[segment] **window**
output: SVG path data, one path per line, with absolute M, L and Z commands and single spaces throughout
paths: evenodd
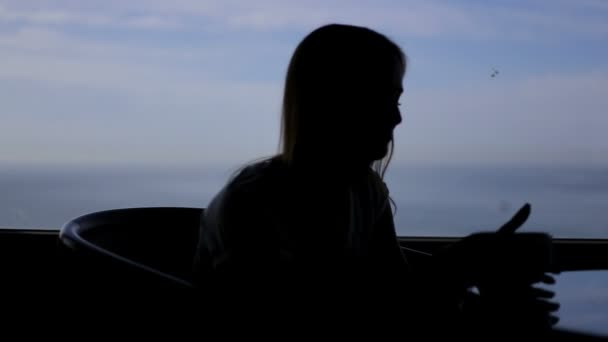
M 1 226 L 56 228 L 69 218 L 88 210 L 152 204 L 203 206 L 235 167 L 256 157 L 276 152 L 281 90 L 286 65 L 296 43 L 312 28 L 325 22 L 346 22 L 369 26 L 384 32 L 403 47 L 409 58 L 403 101 L 404 123 L 396 131 L 396 154 L 387 179 L 398 208 L 397 219 L 400 235 L 461 235 L 478 229 L 493 229 L 527 200 L 533 204 L 533 214 L 525 229 L 543 229 L 557 236 L 606 237 L 608 223 L 601 213 L 607 208 L 606 195 L 608 142 L 603 137 L 608 124 L 606 117 L 607 47 L 606 5 L 598 1 L 566 2 L 531 1 L 486 3 L 473 1 L 450 4 L 441 2 L 359 3 L 348 6 L 312 2 L 302 3 L 280 2 L 203 4 L 185 0 L 167 4 L 144 2 L 70 2 L 36 3 L 5 0 L 0 7 L 0 97 L 4 113 L 0 130 L 0 158 L 5 194 L 0 220 Z
M 281 87 L 288 60 L 298 41 L 315 26 L 333 21 L 368 26 L 383 32 L 404 48 L 409 62 L 402 101 L 404 122 L 396 131 L 396 154 L 386 179 L 397 206 L 396 220 L 399 235 L 460 236 L 479 230 L 495 230 L 525 202 L 532 203 L 532 216 L 523 229 L 547 231 L 556 237 L 608 238 L 608 139 L 604 139 L 608 126 L 608 20 L 608 3 L 591 0 L 569 1 L 385 1 L 336 3 L 321 1 L 115 1 L 75 1 L 32 2 L 5 0 L 0 2 L 0 227 L 57 229 L 70 218 L 102 209 L 144 206 L 204 206 L 241 163 L 277 152 Z

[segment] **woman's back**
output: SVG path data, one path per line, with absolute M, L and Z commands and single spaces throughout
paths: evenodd
M 269 160 L 248 166 L 229 182 L 211 202 L 201 220 L 201 232 L 199 244 L 200 261 L 218 272 L 239 265 L 255 269 L 263 269 L 270 267 L 303 271 L 308 269 L 327 270 L 347 269 L 350 265 L 359 268 L 370 263 L 374 253 L 374 229 L 384 215 L 391 215 L 387 190 L 380 178 L 370 169 L 364 174 L 336 179 L 306 170 L 289 167 L 277 157 Z

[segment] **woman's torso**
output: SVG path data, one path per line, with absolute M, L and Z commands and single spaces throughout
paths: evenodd
M 364 263 L 370 258 L 372 238 L 375 224 L 384 211 L 389 209 L 388 193 L 382 181 L 371 169 L 357 177 L 344 177 L 348 179 L 330 179 L 287 167 L 283 162 L 277 159 L 271 159 L 245 168 L 222 189 L 209 204 L 201 221 L 201 231 L 199 245 L 199 262 L 208 263 L 215 267 L 231 253 L 231 241 L 238 241 L 241 235 L 258 248 L 276 251 L 277 259 L 284 265 L 307 265 L 315 267 L 347 263 L 352 264 Z

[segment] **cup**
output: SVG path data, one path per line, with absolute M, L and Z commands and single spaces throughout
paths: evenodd
M 476 274 L 472 275 L 480 285 L 489 285 L 498 286 L 502 284 L 506 285 L 523 284 L 529 285 L 540 281 L 545 274 L 553 271 L 553 248 L 552 237 L 545 233 L 530 232 L 505 234 L 493 232 L 484 232 L 471 235 L 467 240 L 467 258 L 469 262 L 475 265 L 474 269 Z

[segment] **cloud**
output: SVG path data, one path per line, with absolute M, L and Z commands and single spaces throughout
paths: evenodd
M 42 29 L 28 29 L 0 36 L 0 100 L 2 104 L 3 124 L 0 128 L 0 154 L 3 160 L 63 161 L 68 160 L 107 162 L 115 161 L 195 160 L 222 161 L 248 158 L 275 150 L 280 96 L 279 82 L 226 77 L 229 73 L 221 69 L 237 62 L 232 59 L 243 54 L 232 53 L 234 48 L 221 45 L 211 46 L 206 49 L 168 50 L 153 46 L 126 46 L 118 44 L 82 41 L 55 31 Z M 253 51 L 242 58 L 253 60 L 264 58 L 264 51 Z M 256 143 L 243 145 L 234 135 Z M 218 149 L 207 149 L 206 146 L 222 146 Z M 189 68 L 180 67 L 185 63 L 191 63 Z M 260 127 L 262 134 L 251 127 Z
M 144 14 L 118 14 L 109 12 L 103 13 L 99 13 L 83 11 L 73 11 L 62 9 L 51 9 L 15 10 L 5 7 L 0 4 L 0 23 L 10 23 L 24 25 L 61 27 L 77 25 L 82 26 L 104 28 L 110 27 L 115 28 L 143 29 L 166 30 L 173 30 L 182 28 L 178 18 L 169 17 L 161 14 L 156 15 Z
M 169 18 L 165 18 L 158 16 L 137 16 L 139 17 L 130 18 L 125 21 L 125 25 L 130 28 L 147 29 L 152 29 L 159 30 L 168 29 L 172 30 L 180 28 L 182 26 L 177 19 Z
M 254 47 L 253 43 L 210 42 L 200 45 L 196 44 L 167 48 L 160 44 L 125 43 L 118 41 L 109 42 L 81 39 L 55 30 L 36 28 L 25 28 L 12 33 L 0 34 L 0 52 L 3 62 L 0 66 L 0 75 L 13 78 L 35 80 L 57 83 L 145 92 L 152 88 L 175 91 L 174 87 L 183 84 L 195 84 L 201 80 L 212 82 L 218 87 L 232 79 L 244 79 L 246 75 L 234 75 L 235 70 L 239 70 L 253 63 L 259 65 L 268 62 L 269 54 L 276 55 L 282 50 L 289 51 L 282 43 L 263 42 Z
M 0 32 L 0 80 L 9 91 L 2 98 L 6 114 L 8 102 L 12 104 L 3 132 L 7 147 L 18 141 L 23 149 L 33 153 L 42 143 L 23 140 L 14 133 L 22 131 L 31 139 L 45 134 L 57 140 L 63 124 L 80 133 L 88 120 L 113 127 L 118 133 L 117 146 L 128 143 L 132 128 L 115 126 L 120 121 L 137 126 L 137 120 L 147 119 L 149 132 L 138 132 L 139 136 L 158 141 L 156 150 L 176 158 L 196 155 L 197 140 L 223 147 L 224 155 L 213 151 L 217 158 L 238 158 L 259 155 L 276 147 L 279 105 L 283 74 L 290 54 L 298 39 L 296 34 L 284 39 L 278 32 L 295 29 L 302 30 L 312 22 L 342 18 L 405 27 L 414 35 L 440 36 L 457 26 L 454 35 L 476 31 L 480 24 L 475 12 L 464 7 L 455 10 L 443 3 L 433 2 L 408 6 L 409 17 L 401 18 L 400 5 L 374 6 L 368 3 L 340 10 L 340 3 L 327 3 L 326 12 L 318 10 L 322 3 L 313 1 L 300 4 L 267 1 L 238 7 L 236 2 L 203 2 L 183 0 L 177 3 L 162 1 L 109 2 L 102 10 L 96 2 L 43 2 L 36 8 L 25 2 L 4 2 L 0 10 L 0 20 L 21 21 L 21 25 Z M 608 105 L 604 90 L 608 88 L 608 71 L 600 65 L 583 72 L 529 72 L 524 77 L 505 74 L 493 82 L 487 75 L 467 76 L 467 83 L 445 84 L 434 78 L 433 88 L 406 87 L 405 119 L 397 134 L 397 161 L 502 161 L 607 163 L 608 147 L 603 136 L 608 123 L 603 112 Z M 124 39 L 120 36 L 86 36 L 61 26 L 90 21 L 104 25 L 118 25 L 122 34 L 130 29 L 185 30 L 197 17 L 210 19 L 213 24 L 231 28 L 214 38 L 185 35 L 183 41 L 156 39 L 155 35 L 134 36 L 148 39 Z M 109 158 L 155 157 L 140 145 L 103 152 Z M 71 153 L 70 145 L 84 136 L 78 134 L 48 156 L 91 156 L 89 152 Z M 30 128 L 41 120 L 51 127 L 46 133 Z M 102 131 L 89 137 L 91 142 L 109 142 Z M 170 151 L 175 143 L 190 151 L 181 156 Z M 233 139 L 235 131 L 243 141 L 255 141 L 249 145 Z M 36 97 L 39 106 L 26 104 Z M 311 13 L 296 18 L 295 14 Z
M 279 2 L 267 1 L 254 8 L 246 8 L 230 13 L 221 13 L 220 17 L 226 18 L 222 21 L 234 28 L 259 30 L 263 31 L 278 30 L 307 30 L 320 25 L 334 22 L 343 23 L 348 23 L 399 32 L 400 35 L 416 35 L 427 36 L 455 31 L 470 31 L 473 19 L 462 9 L 442 4 L 430 3 L 425 4 L 408 2 L 399 5 L 362 2 L 348 6 L 339 2 L 325 2 L 313 1 L 296 3 L 292 2 Z
M 485 12 L 486 18 L 479 12 L 477 16 L 485 28 L 496 29 L 494 37 L 501 38 L 501 37 L 531 40 L 559 41 L 567 37 L 579 37 L 587 39 L 605 38 L 608 34 L 608 23 L 605 19 L 608 11 L 604 11 L 602 16 L 595 7 L 587 6 L 583 3 L 576 6 L 572 3 L 561 6 L 544 6 L 535 10 L 513 7 L 497 7 Z
M 0 6 L 0 22 L 14 22 L 26 24 L 43 25 L 56 25 L 81 24 L 98 26 L 108 25 L 114 21 L 107 17 L 90 13 L 79 13 L 56 9 L 36 10 L 31 10 L 27 11 L 23 10 L 15 10 L 8 8 L 5 6 Z
M 65 1 L 42 1 L 36 6 L 17 1 L 6 1 L 0 8 L 0 20 L 33 25 L 81 25 L 97 27 L 118 27 L 134 29 L 171 30 L 204 30 L 212 32 L 243 31 L 301 32 L 329 22 L 341 22 L 367 26 L 390 32 L 394 36 L 412 37 L 448 37 L 462 39 L 533 39 L 541 37 L 547 39 L 566 35 L 605 36 L 608 32 L 608 24 L 599 13 L 607 11 L 600 2 L 587 1 L 575 4 L 564 2 L 559 6 L 536 2 L 535 6 L 508 6 L 488 4 L 461 4 L 457 6 L 452 3 L 441 1 L 402 1 L 398 2 L 380 1 L 362 1 L 354 2 L 313 0 L 304 2 L 296 1 L 261 0 L 254 3 L 230 0 L 220 2 L 187 0 L 171 1 L 149 1 L 137 0 L 129 1 L 79 2 Z

